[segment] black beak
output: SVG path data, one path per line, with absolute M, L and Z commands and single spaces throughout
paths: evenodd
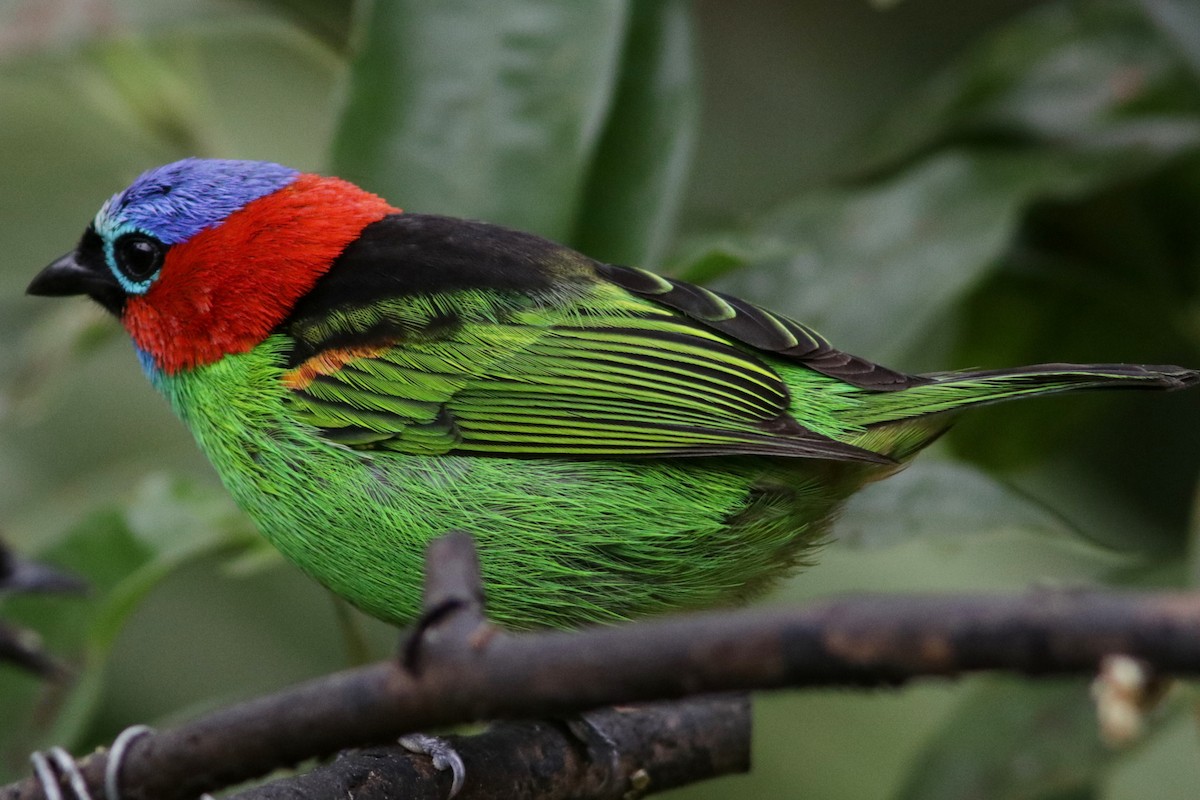
M 27 294 L 41 296 L 68 296 L 88 293 L 88 287 L 95 277 L 94 271 L 77 260 L 76 252 L 73 251 L 60 257 L 39 272 L 27 288 Z
M 27 294 L 41 296 L 67 296 L 84 294 L 90 296 L 111 312 L 119 316 L 124 306 L 125 292 L 107 268 L 102 255 L 95 253 L 82 254 L 78 249 L 55 260 L 36 275 L 26 289 Z

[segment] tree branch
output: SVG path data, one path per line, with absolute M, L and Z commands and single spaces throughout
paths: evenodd
M 778 608 L 702 614 L 571 632 L 504 633 L 488 625 L 476 612 L 461 541 L 453 540 L 431 553 L 429 603 L 436 597 L 452 601 L 429 609 L 415 653 L 416 672 L 391 661 L 335 674 L 210 714 L 186 724 L 137 739 L 129 749 L 121 780 L 126 798 L 185 798 L 240 782 L 277 768 L 344 749 L 387 741 L 404 733 L 481 719 L 554 717 L 614 704 L 659 700 L 709 693 L 790 687 L 897 685 L 919 676 L 950 676 L 969 671 L 1002 670 L 1028 675 L 1094 674 L 1105 655 L 1120 653 L 1140 659 L 1160 674 L 1200 675 L 1200 594 L 1043 591 L 1025 595 L 862 596 L 831 601 L 807 608 Z M 33 800 L 43 796 L 36 782 L 30 780 L 0 789 L 0 800 Z M 107 755 L 101 752 L 88 757 L 80 766 L 89 787 L 100 787 Z M 468 577 L 449 578 L 456 569 Z
M 635 788 L 637 796 L 749 769 L 750 709 L 748 695 L 740 694 L 598 711 L 587 715 L 590 723 L 602 729 L 614 748 L 612 759 L 588 759 L 586 749 L 567 732 L 565 725 L 536 721 L 496 723 L 479 736 L 446 736 L 466 766 L 467 782 L 456 800 L 508 800 L 513 797 L 574 798 L 581 800 L 619 800 Z M 356 800 L 389 800 L 396 797 L 442 800 L 449 795 L 450 774 L 433 770 L 429 759 L 393 745 L 348 753 L 306 774 L 276 781 L 233 796 L 230 800 L 291 800 L 298 797 L 352 797 Z

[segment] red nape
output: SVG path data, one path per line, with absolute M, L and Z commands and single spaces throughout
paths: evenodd
M 227 354 L 245 352 L 262 342 L 329 268 L 336 257 L 371 223 L 399 210 L 380 198 L 340 179 L 303 174 L 288 186 L 251 202 L 218 225 L 169 250 L 160 276 L 145 295 L 128 298 L 122 320 L 138 347 L 152 356 L 159 369 L 169 374 L 215 362 Z

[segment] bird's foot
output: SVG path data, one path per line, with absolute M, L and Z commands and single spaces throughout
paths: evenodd
M 612 736 L 605 730 L 601 712 L 588 712 L 564 720 L 564 725 L 571 736 L 582 746 L 589 761 L 595 764 L 607 763 L 607 774 L 614 776 L 620 774 L 620 748 Z
M 452 770 L 452 783 L 447 800 L 452 800 L 461 790 L 465 781 L 466 771 L 465 765 L 460 755 L 446 739 L 419 733 L 404 735 L 398 740 L 399 744 L 411 752 L 429 756 L 435 769 L 441 771 Z

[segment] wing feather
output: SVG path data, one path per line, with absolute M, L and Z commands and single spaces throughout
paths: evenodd
M 741 299 L 656 275 L 640 269 L 600 263 L 596 270 L 607 279 L 633 293 L 675 310 L 717 331 L 764 352 L 771 352 L 829 376 L 870 391 L 896 391 L 928 383 L 928 378 L 902 373 L 834 348 L 816 331 L 794 320 L 770 312 Z
M 565 325 L 538 316 L 539 322 L 469 320 L 435 341 L 413 337 L 371 347 L 347 346 L 344 330 L 336 333 L 345 357 L 324 349 L 286 373 L 290 404 L 297 418 L 322 430 L 329 439 L 351 447 L 421 454 L 453 452 L 514 456 L 666 457 L 750 454 L 880 461 L 881 457 L 811 432 L 789 417 L 789 391 L 779 375 L 756 356 L 687 320 L 673 319 L 648 306 L 635 313 L 565 315 Z M 412 308 L 403 312 L 411 330 Z
M 789 388 L 763 355 L 795 357 L 829 372 L 857 376 L 861 361 L 849 361 L 804 326 L 722 294 L 636 270 L 601 265 L 545 240 L 478 224 L 402 213 L 373 224 L 341 256 L 277 331 L 290 342 L 283 382 L 291 413 L 332 441 L 348 447 L 418 454 L 461 453 L 518 457 L 673 457 L 754 454 L 888 463 L 886 458 L 806 429 L 792 415 Z M 884 385 L 896 376 L 870 364 L 863 381 Z

